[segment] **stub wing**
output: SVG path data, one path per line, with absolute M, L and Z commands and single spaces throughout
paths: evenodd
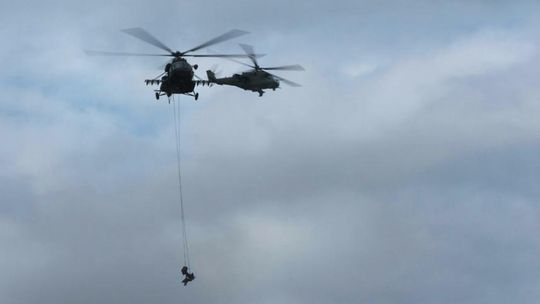
M 206 80 L 195 80 L 194 83 L 198 86 L 212 86 L 213 84 L 213 82 Z M 153 79 L 146 79 L 145 82 L 146 85 L 159 85 L 163 82 L 161 80 Z
M 206 80 L 195 80 L 195 85 L 200 86 L 212 86 L 214 83 L 212 81 Z
M 155 79 L 146 79 L 145 82 L 146 85 L 159 85 L 161 82 L 161 80 Z

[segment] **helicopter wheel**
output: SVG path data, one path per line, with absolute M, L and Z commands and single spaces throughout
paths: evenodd
M 160 95 L 158 94 L 160 93 L 156 92 L 155 95 L 156 100 L 159 100 Z
M 197 102 L 199 95 L 199 93 L 195 93 L 194 97 Z

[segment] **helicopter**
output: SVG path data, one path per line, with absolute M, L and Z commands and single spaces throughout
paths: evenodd
M 239 74 L 235 74 L 230 77 L 218 78 L 212 70 L 207 70 L 208 83 L 222 85 L 230 85 L 239 87 L 243 89 L 258 92 L 260 97 L 262 97 L 264 93 L 264 89 L 270 89 L 274 90 L 279 87 L 281 81 L 282 82 L 294 87 L 300 87 L 301 85 L 291 81 L 268 72 L 268 70 L 278 70 L 301 71 L 305 70 L 301 65 L 291 65 L 272 67 L 260 67 L 256 59 L 257 55 L 255 54 L 253 46 L 245 44 L 239 44 L 246 54 L 248 58 L 252 61 L 253 65 L 248 64 L 229 58 L 228 59 L 251 68 L 253 69 Z
M 191 54 L 190 53 L 207 47 L 219 43 L 248 34 L 248 32 L 240 30 L 232 30 L 205 42 L 197 46 L 182 52 L 173 50 L 142 28 L 129 28 L 121 31 L 150 44 L 167 52 L 166 54 L 131 53 L 121 52 L 116 52 L 85 50 L 86 54 L 90 55 L 113 56 L 154 56 L 173 57 L 171 61 L 166 64 L 164 68 L 164 72 L 152 79 L 145 79 L 146 85 L 160 85 L 159 89 L 155 91 L 156 101 L 161 96 L 165 95 L 169 97 L 174 94 L 181 94 L 193 96 L 197 101 L 199 94 L 194 92 L 195 85 L 211 85 L 208 81 L 200 79 L 194 80 L 195 75 L 194 71 L 198 68 L 197 64 L 191 65 L 184 57 L 200 57 L 237 58 L 245 58 L 252 55 L 240 54 L 213 54 L 209 55 Z M 257 57 L 262 55 L 253 55 Z

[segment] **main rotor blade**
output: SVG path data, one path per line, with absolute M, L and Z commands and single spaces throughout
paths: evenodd
M 240 46 L 249 57 L 253 63 L 255 67 L 255 68 L 259 68 L 259 66 L 257 61 L 255 58 L 255 54 L 253 46 L 245 44 L 239 44 Z
M 198 50 L 209 46 L 229 40 L 234 38 L 248 34 L 248 32 L 240 30 L 235 29 L 223 34 L 208 41 L 195 47 L 184 52 L 181 54 L 184 54 Z
M 262 69 L 267 70 L 280 70 L 299 71 L 305 71 L 305 69 L 300 65 L 285 65 L 285 66 L 267 67 L 262 67 Z
M 156 54 L 136 53 L 116 52 L 102 51 L 88 50 L 84 50 L 85 53 L 90 56 L 164 56 L 168 57 L 173 56 L 170 54 Z
M 292 81 L 289 80 L 281 77 L 274 74 L 268 73 L 271 75 L 281 81 L 293 87 L 301 87 L 301 85 Z
M 238 63 L 238 64 L 246 66 L 252 68 L 254 68 L 254 66 L 248 64 L 232 58 L 224 58 L 232 62 Z M 217 54 L 217 52 L 211 49 L 207 49 L 208 52 L 212 54 Z M 266 54 L 259 54 L 258 58 L 259 57 L 262 57 Z
M 256 68 L 253 65 L 247 64 L 238 60 L 236 60 L 232 58 L 226 58 L 229 60 L 238 64 L 246 66 L 252 68 Z
M 249 56 L 242 54 L 217 54 L 207 55 L 191 54 L 187 54 L 185 55 L 181 55 L 184 57 L 210 57 L 229 58 L 248 58 Z M 265 55 L 263 54 L 256 54 L 257 57 L 261 57 Z
M 153 36 L 142 28 L 128 28 L 130 29 L 126 29 L 122 30 L 122 32 L 144 41 L 170 53 L 174 53 L 170 48 Z

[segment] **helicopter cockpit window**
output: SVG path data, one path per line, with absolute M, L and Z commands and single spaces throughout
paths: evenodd
M 181 69 L 186 69 L 190 66 L 189 65 L 187 62 L 183 61 L 178 61 L 173 63 L 172 67 L 174 70 Z

